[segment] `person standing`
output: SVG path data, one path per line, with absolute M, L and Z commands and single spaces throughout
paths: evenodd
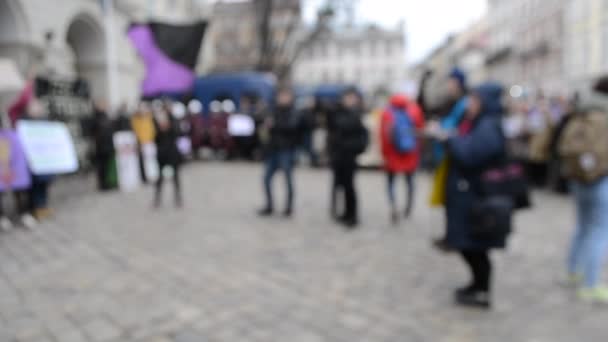
M 446 156 L 450 159 L 446 187 L 446 206 L 447 225 L 445 243 L 451 250 L 458 251 L 468 267 L 472 276 L 471 284 L 455 291 L 455 302 L 461 305 L 485 308 L 491 308 L 491 280 L 493 267 L 490 257 L 490 249 L 505 248 L 509 232 L 506 230 L 484 231 L 480 224 L 481 220 L 474 214 L 479 205 L 489 199 L 482 194 L 482 173 L 493 165 L 499 164 L 506 158 L 505 141 L 501 128 L 499 116 L 503 114 L 500 102 L 503 88 L 494 84 L 487 84 L 476 89 L 469 98 L 468 108 L 465 116 L 454 132 L 443 129 L 438 125 L 430 125 L 427 131 L 431 136 L 444 143 Z M 510 222 L 510 209 L 506 207 L 507 215 L 501 218 Z
M 420 144 L 416 133 L 424 128 L 424 116 L 419 106 L 404 95 L 394 95 L 390 101 L 390 105 L 382 114 L 380 129 L 381 145 L 384 166 L 387 176 L 387 187 L 391 218 L 392 224 L 397 224 L 400 216 L 397 209 L 395 187 L 395 176 L 403 175 L 405 179 L 407 188 L 407 196 L 404 215 L 407 219 L 411 214 L 415 193 L 414 174 L 418 167 L 420 159 Z
M 427 114 L 434 113 L 439 121 L 441 129 L 448 132 L 457 130 L 464 117 L 468 107 L 467 87 L 467 77 L 465 73 L 458 68 L 454 68 L 450 73 L 447 82 L 448 97 L 444 103 L 437 108 L 431 109 L 426 105 L 422 107 Z M 428 152 L 432 155 L 431 159 L 431 163 L 435 169 L 432 188 L 431 206 L 445 206 L 445 193 L 444 178 L 448 165 L 448 158 L 446 157 L 445 148 L 442 144 L 436 143 L 431 145 L 432 149 Z M 433 240 L 433 246 L 444 252 L 450 251 L 446 242 L 446 236 L 444 236 Z M 425 100 L 423 92 L 420 98 Z
M 266 148 L 265 168 L 263 180 L 266 204 L 258 213 L 262 216 L 269 216 L 273 214 L 274 210 L 274 204 L 272 192 L 272 181 L 277 171 L 282 170 L 285 176 L 287 191 L 287 202 L 283 214 L 286 217 L 290 217 L 293 213 L 294 192 L 293 177 L 293 170 L 295 162 L 296 152 L 301 136 L 301 122 L 300 117 L 294 106 L 294 96 L 292 91 L 288 89 L 281 89 L 278 93 L 274 111 L 271 117 L 267 118 L 264 124 L 265 128 L 268 132 L 268 140 Z
M 180 174 L 180 165 L 182 160 L 182 156 L 177 145 L 177 141 L 179 134 L 179 128 L 172 116 L 166 108 L 159 108 L 155 114 L 155 130 L 156 132 L 155 141 L 157 148 L 157 157 L 159 168 L 159 176 L 156 184 L 154 202 L 154 208 L 160 207 L 162 198 L 162 189 L 165 177 L 171 173 L 174 185 L 174 199 L 176 207 L 181 208 L 183 204 L 181 189 Z
M 328 149 L 333 176 L 332 197 L 332 208 L 334 208 L 338 193 L 343 192 L 345 205 L 343 214 L 338 217 L 339 222 L 349 228 L 355 228 L 359 223 L 357 196 L 354 179 L 357 168 L 357 157 L 366 150 L 369 140 L 369 135 L 361 120 L 363 105 L 357 89 L 349 88 L 341 95 L 341 103 L 337 110 L 328 115 Z
M 601 272 L 608 249 L 608 118 L 606 112 L 608 108 L 608 77 L 599 80 L 592 91 L 582 93 L 577 108 L 562 131 L 558 145 L 558 149 L 567 178 L 571 180 L 571 185 L 576 205 L 577 226 L 572 238 L 568 258 L 568 280 L 570 284 L 579 287 L 579 297 L 584 300 L 608 304 L 608 288 L 601 285 Z
M 93 127 L 93 132 L 95 148 L 95 154 L 94 158 L 97 171 L 97 179 L 98 189 L 101 191 L 106 191 L 111 190 L 114 186 L 111 184 L 109 175 L 112 162 L 115 156 L 115 152 L 113 138 L 114 131 L 113 128 L 113 124 L 108 115 L 104 104 L 99 104 L 95 107 Z

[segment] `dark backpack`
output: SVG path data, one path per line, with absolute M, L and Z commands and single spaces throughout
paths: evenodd
M 391 111 L 394 119 L 392 129 L 392 138 L 393 144 L 398 152 L 403 154 L 413 152 L 417 146 L 417 141 L 415 133 L 415 126 L 409 114 L 402 110 L 393 108 Z

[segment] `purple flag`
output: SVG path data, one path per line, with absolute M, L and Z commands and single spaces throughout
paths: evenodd
M 146 97 L 169 93 L 178 93 L 190 90 L 194 82 L 195 76 L 194 72 L 187 67 L 172 60 L 167 56 L 163 52 L 157 45 L 150 27 L 146 25 L 134 25 L 129 30 L 128 35 L 143 61 L 146 67 L 146 75 L 142 85 L 142 92 Z

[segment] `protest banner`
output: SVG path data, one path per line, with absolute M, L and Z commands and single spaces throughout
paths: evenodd
M 125 131 L 114 133 L 113 139 L 116 153 L 116 162 L 119 188 L 123 191 L 129 192 L 135 190 L 140 186 L 141 180 L 138 153 L 138 145 L 136 136 L 133 132 Z
M 141 146 L 142 161 L 145 175 L 148 182 L 156 182 L 159 177 L 159 167 L 157 159 L 157 149 L 155 143 L 146 143 Z
M 30 170 L 35 175 L 54 175 L 72 173 L 78 171 L 79 165 L 73 141 L 67 127 L 64 123 L 58 122 L 30 120 L 20 120 L 17 124 L 17 134 L 23 146 Z
M 26 158 L 21 144 L 16 133 L 8 130 L 0 130 L 0 192 L 25 189 L 30 187 L 31 181 L 31 176 L 28 167 Z

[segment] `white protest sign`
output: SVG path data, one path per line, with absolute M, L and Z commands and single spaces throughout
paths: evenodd
M 124 191 L 132 191 L 138 188 L 141 182 L 138 154 L 138 147 L 136 135 L 132 132 L 126 131 L 115 133 L 113 139 L 116 152 L 116 160 L 118 181 L 120 189 Z
M 155 143 L 146 143 L 141 146 L 142 161 L 146 178 L 148 182 L 156 182 L 159 177 L 159 167 L 157 159 L 157 149 Z
M 72 138 L 66 125 L 60 122 L 25 120 L 20 120 L 17 124 L 17 132 L 23 146 L 29 166 L 33 174 L 38 175 L 53 175 L 71 173 L 77 171 L 79 167 L 77 156 Z
M 228 120 L 228 131 L 231 136 L 238 137 L 247 137 L 251 136 L 255 134 L 255 123 L 253 119 L 249 116 L 244 114 L 231 114 Z

